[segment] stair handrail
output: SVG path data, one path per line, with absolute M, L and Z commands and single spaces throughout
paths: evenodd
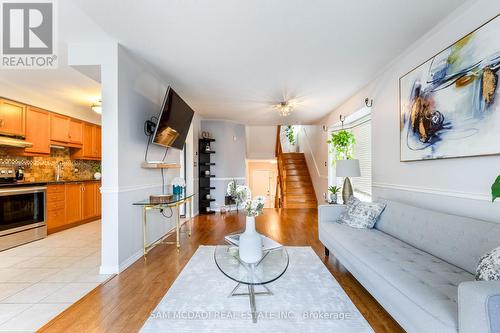
M 276 143 L 275 152 L 275 156 L 277 160 L 277 169 L 278 173 L 276 190 L 275 203 L 275 208 L 282 208 L 283 204 L 283 199 L 282 201 L 283 193 L 283 184 L 284 182 L 282 178 L 283 177 L 282 160 L 282 150 L 280 134 L 281 132 L 281 125 L 278 125 L 277 128 Z

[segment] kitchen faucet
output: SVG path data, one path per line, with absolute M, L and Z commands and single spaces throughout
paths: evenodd
M 56 181 L 60 181 L 61 172 L 62 168 L 62 161 L 59 161 L 56 166 Z

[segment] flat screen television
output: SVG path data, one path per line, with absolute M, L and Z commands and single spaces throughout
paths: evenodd
M 182 150 L 186 139 L 194 113 L 193 109 L 170 87 L 168 87 L 159 116 L 153 137 L 153 143 L 166 147 L 170 147 Z

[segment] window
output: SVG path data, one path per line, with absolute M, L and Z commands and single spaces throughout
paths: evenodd
M 360 164 L 361 177 L 355 177 L 351 178 L 352 183 L 354 188 L 355 196 L 364 201 L 370 201 L 372 193 L 372 181 L 371 177 L 372 173 L 371 167 L 372 161 L 371 149 L 372 151 L 371 126 L 371 110 L 368 108 L 364 108 L 359 111 L 347 117 L 344 123 L 344 129 L 354 134 L 356 139 L 356 143 L 354 149 L 354 158 L 358 159 Z M 329 184 L 332 185 L 342 186 L 344 180 L 335 176 L 335 167 L 333 162 L 334 154 L 330 152 L 329 157 L 330 162 Z M 340 122 L 330 128 L 330 132 L 337 132 L 343 128 Z

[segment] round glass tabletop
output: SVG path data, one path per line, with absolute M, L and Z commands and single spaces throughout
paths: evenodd
M 289 257 L 285 247 L 280 248 L 264 252 L 263 258 L 258 262 L 254 264 L 249 264 L 240 260 L 237 246 L 227 245 L 217 245 L 214 254 L 214 258 L 217 266 L 221 271 L 225 275 L 236 282 L 249 285 L 263 285 L 274 281 L 283 275 L 287 268 L 289 263 Z

